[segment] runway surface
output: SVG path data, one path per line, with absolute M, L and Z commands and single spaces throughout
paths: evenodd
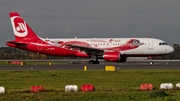
M 180 60 L 176 61 L 168 60 L 170 61 L 164 60 L 166 61 L 153 61 L 153 64 L 149 64 L 149 61 L 128 61 L 125 63 L 118 63 L 104 62 L 100 62 L 102 63 L 98 65 L 92 64 L 93 65 L 85 64 L 80 64 L 82 63 L 77 61 L 70 63 L 72 64 L 61 64 L 55 65 L 57 64 L 47 65 L 28 65 L 22 66 L 16 65 L 0 66 L 0 70 L 84 70 L 84 66 L 87 66 L 87 70 L 105 70 L 105 66 L 115 66 L 115 69 L 118 70 L 142 70 L 158 69 L 162 70 L 173 69 L 180 70 Z

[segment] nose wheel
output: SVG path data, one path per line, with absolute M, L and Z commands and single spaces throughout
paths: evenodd
M 154 64 L 153 61 L 150 61 L 149 64 L 152 65 Z

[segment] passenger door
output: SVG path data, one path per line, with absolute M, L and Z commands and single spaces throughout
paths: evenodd
M 148 50 L 153 50 L 153 40 L 148 40 Z

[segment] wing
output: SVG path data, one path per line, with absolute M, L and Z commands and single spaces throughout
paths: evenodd
M 86 51 L 84 52 L 89 53 L 95 55 L 101 55 L 105 52 L 104 51 L 103 49 L 88 47 L 75 45 L 69 44 L 65 46 L 70 46 L 72 48 L 77 48 L 81 50 L 79 51 Z

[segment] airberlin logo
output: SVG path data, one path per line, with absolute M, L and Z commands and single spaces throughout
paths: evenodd
M 25 37 L 27 34 L 27 30 L 26 23 L 22 18 L 18 16 L 15 16 L 11 18 L 12 25 L 13 29 L 15 35 L 19 37 Z
M 16 28 L 17 31 L 21 33 L 24 33 L 26 30 L 25 25 L 22 23 L 18 23 L 18 26 Z
M 110 39 L 109 42 L 110 43 L 114 40 L 112 39 Z

